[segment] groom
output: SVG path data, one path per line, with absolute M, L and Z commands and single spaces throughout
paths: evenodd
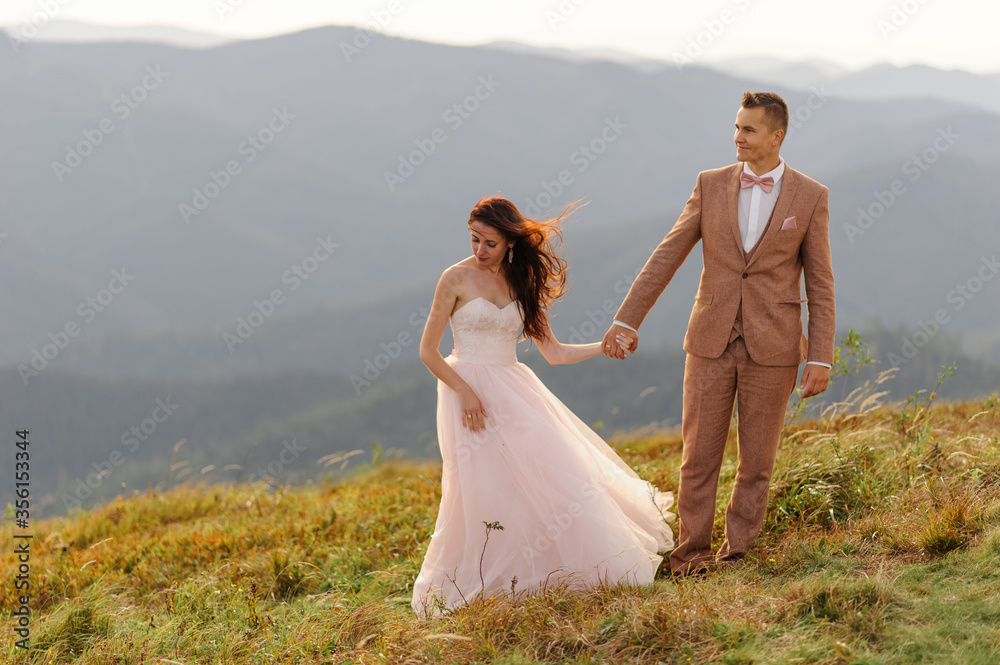
M 640 324 L 674 274 L 700 239 L 704 266 L 684 342 L 687 351 L 683 388 L 683 450 L 677 507 L 680 520 L 679 544 L 669 557 L 674 577 L 703 573 L 713 557 L 711 545 L 718 482 L 735 400 L 738 414 L 738 465 L 735 483 L 726 512 L 725 540 L 713 559 L 722 562 L 742 560 L 760 530 L 765 515 L 769 484 L 788 401 L 796 382 L 800 362 L 807 360 L 801 381 L 805 398 L 826 390 L 834 351 L 835 300 L 828 227 L 828 188 L 786 165 L 779 153 L 788 125 L 788 105 L 776 93 L 746 92 L 736 117 L 734 138 L 739 163 L 699 173 L 692 195 L 675 225 L 656 249 L 631 287 L 603 341 L 605 356 L 625 358 L 615 338 L 623 333 L 633 340 L 629 350 L 636 351 Z M 809 340 L 802 332 L 802 302 L 807 306 Z M 807 300 L 801 298 L 800 281 L 804 275 Z

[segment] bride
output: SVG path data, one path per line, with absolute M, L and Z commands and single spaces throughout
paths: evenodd
M 556 340 L 547 323 L 548 306 L 565 292 L 566 263 L 553 252 L 552 239 L 559 236 L 558 224 L 569 210 L 550 222 L 526 219 L 508 199 L 489 197 L 478 202 L 468 220 L 473 255 L 443 271 L 420 342 L 420 358 L 438 379 L 437 433 L 443 460 L 441 504 L 434 531 L 413 590 L 412 607 L 419 614 L 438 614 L 484 595 L 538 588 L 548 581 L 586 588 L 602 583 L 649 584 L 674 540 L 667 522 L 673 497 L 642 480 L 597 434 L 563 405 L 516 356 L 516 342 L 523 337 L 535 342 L 549 364 L 573 363 L 600 354 L 600 343 L 567 345 Z M 445 359 L 439 346 L 450 317 L 456 348 Z M 623 334 L 618 341 L 624 350 L 630 348 L 632 340 Z

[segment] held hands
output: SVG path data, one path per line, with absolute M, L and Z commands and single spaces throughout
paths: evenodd
M 806 364 L 802 376 L 800 383 L 802 389 L 801 398 L 804 399 L 814 396 L 826 390 L 829 382 L 830 369 L 821 365 L 811 364 Z
M 612 325 L 604 337 L 602 344 L 602 350 L 605 356 L 621 359 L 624 359 L 629 352 L 634 353 L 638 345 L 638 334 L 635 332 L 617 325 Z

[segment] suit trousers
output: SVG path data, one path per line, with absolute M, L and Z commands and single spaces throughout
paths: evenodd
M 722 559 L 743 556 L 759 533 L 765 516 L 770 480 L 789 398 L 796 384 L 799 366 L 762 366 L 750 359 L 742 337 L 735 337 L 719 358 L 708 358 L 687 354 L 683 386 L 683 414 L 682 427 L 683 449 L 677 507 L 680 524 L 678 544 L 671 554 L 670 565 L 673 571 L 688 572 L 702 567 L 713 558 L 711 544 L 716 506 L 717 489 L 735 403 L 738 419 L 738 463 L 735 484 L 726 510 L 725 539 L 715 558 Z

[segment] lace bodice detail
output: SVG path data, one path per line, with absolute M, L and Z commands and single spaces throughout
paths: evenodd
M 455 345 L 454 353 L 458 358 L 470 360 L 486 357 L 505 358 L 512 359 L 516 358 L 516 344 L 522 333 L 523 324 L 517 304 L 513 301 L 501 309 L 482 297 L 471 300 L 452 314 L 451 323 Z

